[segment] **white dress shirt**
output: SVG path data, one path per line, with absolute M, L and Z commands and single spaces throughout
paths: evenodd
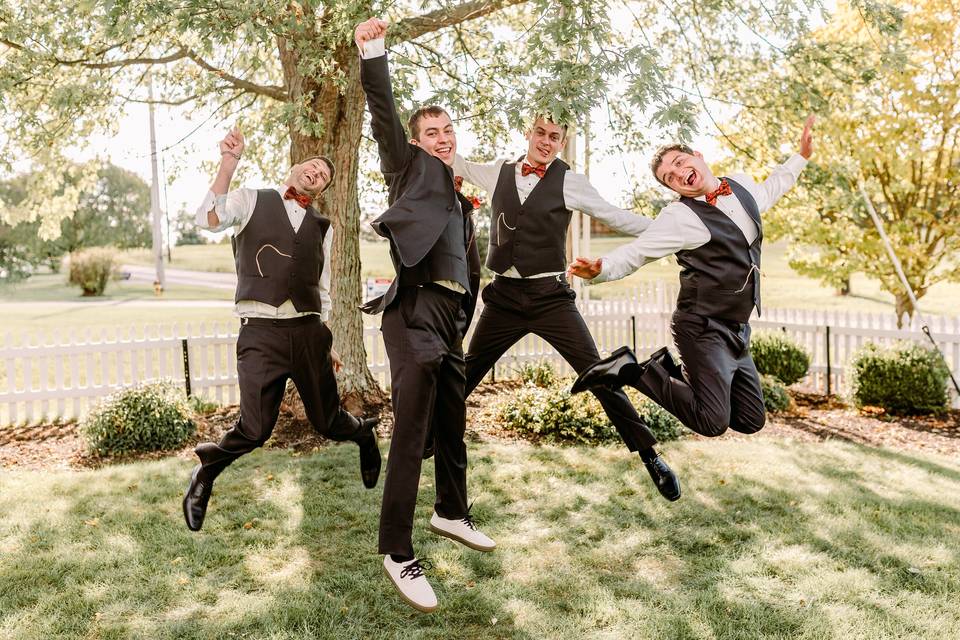
M 606 201 L 593 186 L 585 175 L 567 169 L 564 177 L 563 194 L 565 205 L 570 209 L 577 210 L 596 218 L 616 230 L 634 236 L 641 234 L 651 225 L 651 219 L 633 212 L 621 209 Z M 489 164 L 466 161 L 459 153 L 455 158 L 453 167 L 456 175 L 463 177 L 465 181 L 482 188 L 491 198 L 496 188 L 503 165 L 511 160 L 501 159 Z M 536 173 L 531 173 L 526 176 L 522 176 L 522 162 L 517 162 L 515 169 L 515 184 L 521 205 L 525 201 L 540 180 Z M 512 266 L 501 275 L 514 278 L 522 278 L 517 269 Z M 528 277 L 533 278 L 560 274 L 564 272 L 560 271 L 537 274 Z M 525 162 L 534 164 L 526 157 Z
M 249 188 L 241 188 L 217 197 L 212 191 L 208 192 L 196 213 L 195 221 L 198 227 L 214 232 L 219 232 L 231 227 L 236 227 L 235 234 L 240 234 L 252 216 L 257 200 L 257 191 Z M 278 307 L 254 300 L 239 300 L 235 306 L 235 314 L 241 317 L 252 317 L 278 319 L 298 317 L 316 312 L 298 312 L 289 298 Z M 323 321 L 328 321 L 332 302 L 330 295 L 330 270 L 333 229 L 331 224 L 326 233 L 322 244 L 324 263 L 319 282 L 319 293 L 322 309 L 319 315 Z M 294 233 L 298 231 L 306 215 L 306 210 L 293 199 L 283 199 L 284 206 Z M 207 213 L 213 209 L 220 220 L 220 224 L 214 227 L 209 226 Z M 273 188 L 282 196 L 287 185 Z
M 680 251 L 695 249 L 709 242 L 711 236 L 709 230 L 695 213 L 687 206 L 678 200 L 664 207 L 648 228 L 635 239 L 602 257 L 600 274 L 591 281 L 595 283 L 617 280 L 629 275 L 645 264 Z M 759 184 L 746 174 L 730 174 L 730 178 L 746 189 L 754 198 L 761 214 L 768 210 L 788 191 L 794 186 L 808 160 L 796 153 L 783 164 L 776 167 L 765 181 Z M 742 231 L 748 244 L 752 244 L 760 231 L 734 194 L 717 198 L 716 207 L 728 216 Z M 699 196 L 696 200 L 705 200 L 705 196 Z

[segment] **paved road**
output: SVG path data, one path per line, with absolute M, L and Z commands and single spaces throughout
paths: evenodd
M 234 290 L 237 283 L 236 273 L 207 272 L 179 269 L 165 268 L 165 277 L 168 284 L 178 284 L 202 286 L 220 289 Z M 155 268 L 139 265 L 122 265 L 121 271 L 130 273 L 130 281 L 152 283 L 155 278 Z

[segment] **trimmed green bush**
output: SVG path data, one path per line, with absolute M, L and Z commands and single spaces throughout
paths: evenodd
M 600 404 L 591 393 L 569 395 L 567 380 L 553 385 L 542 387 L 529 382 L 513 393 L 500 407 L 498 416 L 507 428 L 535 441 L 594 445 L 622 442 L 619 434 L 609 421 Z M 682 432 L 682 426 L 674 417 L 648 400 L 638 401 L 633 397 L 638 412 L 660 441 L 676 439 Z
M 870 406 L 882 407 L 888 413 L 901 415 L 938 413 L 946 410 L 948 406 L 947 382 L 949 378 L 949 370 L 938 352 L 914 343 L 900 343 L 885 347 L 872 343 L 867 343 L 852 357 L 849 368 L 852 399 L 857 407 Z
M 94 248 L 73 253 L 70 257 L 69 283 L 79 286 L 82 290 L 84 296 L 99 296 L 103 294 L 114 268 L 115 250 L 107 248 Z
M 660 442 L 675 440 L 681 437 L 685 431 L 681 422 L 667 411 L 635 390 L 628 388 L 624 388 L 628 396 L 633 403 L 639 415 Z
M 557 381 L 557 376 L 554 367 L 548 362 L 528 363 L 519 364 L 516 369 L 521 380 L 526 384 L 532 384 L 539 387 L 548 387 L 556 385 Z
M 789 408 L 791 403 L 791 399 L 785 385 L 777 378 L 771 375 L 761 374 L 760 380 L 764 403 L 767 411 L 774 412 L 783 411 Z
M 122 390 L 103 400 L 81 423 L 81 431 L 85 438 L 90 452 L 99 455 L 117 455 L 177 448 L 194 435 L 196 428 L 187 399 L 182 389 L 171 381 L 160 381 Z
M 791 385 L 799 381 L 806 375 L 810 365 L 810 356 L 804 348 L 792 339 L 782 332 L 760 332 L 751 339 L 750 351 L 758 370 L 762 374 L 772 375 L 786 385 Z

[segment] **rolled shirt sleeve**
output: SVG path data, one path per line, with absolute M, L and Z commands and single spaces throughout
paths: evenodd
M 256 190 L 241 188 L 222 195 L 217 195 L 209 190 L 197 211 L 195 219 L 197 226 L 212 232 L 219 232 L 232 227 L 238 227 L 238 232 L 243 228 L 252 215 L 256 202 Z M 219 224 L 213 227 L 209 226 L 207 215 L 210 210 L 214 210 L 220 220 Z

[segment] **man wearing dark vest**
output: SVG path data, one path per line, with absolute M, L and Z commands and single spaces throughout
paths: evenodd
M 367 313 L 383 313 L 382 333 L 390 364 L 394 427 L 385 478 L 379 537 L 379 552 L 384 555 L 384 569 L 404 600 L 421 611 L 433 611 L 438 601 L 427 579 L 424 564 L 416 558 L 412 543 L 412 529 L 426 436 L 431 427 L 436 435 L 436 499 L 430 529 L 478 551 L 493 551 L 496 543 L 478 530 L 468 508 L 466 489 L 465 402 L 465 375 L 462 340 L 474 309 L 480 267 L 470 214 L 473 205 L 456 190 L 451 166 L 456 152 L 456 137 L 451 119 L 443 109 L 433 106 L 417 109 L 408 121 L 409 138 L 401 123 L 394 100 L 385 49 L 386 23 L 373 17 L 355 28 L 355 40 L 361 54 L 361 77 L 388 194 L 389 208 L 372 223 L 377 233 L 388 239 L 396 277 L 385 295 L 364 305 Z
M 765 412 L 759 376 L 750 353 L 750 317 L 754 308 L 761 312 L 760 277 L 762 230 L 761 215 L 794 185 L 811 154 L 813 116 L 808 117 L 801 136 L 799 152 L 775 169 L 761 185 L 742 173 L 719 179 L 713 175 L 701 154 L 680 143 L 657 150 L 650 166 L 656 179 L 681 197 L 664 208 L 650 227 L 635 240 L 598 260 L 579 258 L 569 266 L 573 274 L 598 282 L 620 279 L 646 263 L 674 253 L 681 267 L 680 291 L 672 323 L 674 340 L 682 360 L 682 370 L 664 346 L 640 364 L 631 350 L 623 347 L 585 371 L 573 386 L 574 393 L 596 387 L 617 387 L 626 383 L 642 391 L 694 431 L 704 436 L 719 436 L 729 428 L 742 433 L 755 433 L 765 425 Z
M 576 295 L 566 280 L 566 237 L 573 208 L 593 216 L 619 231 L 637 236 L 651 224 L 648 218 L 618 208 L 604 200 L 584 175 L 573 172 L 557 155 L 566 145 L 567 127 L 535 115 L 526 136 L 529 145 L 525 155 L 513 162 L 503 160 L 490 164 L 469 162 L 457 155 L 454 172 L 492 195 L 492 215 L 486 264 L 497 276 L 482 291 L 484 306 L 466 354 L 466 391 L 468 395 L 508 349 L 530 332 L 546 340 L 578 373 L 599 359 L 597 347 L 574 301 Z M 680 485 L 675 475 L 654 449 L 656 440 L 622 390 L 599 387 L 593 391 L 630 450 L 637 451 L 661 494 L 671 501 L 680 498 Z
M 329 222 L 311 204 L 333 180 L 334 165 L 325 157 L 313 157 L 291 167 L 286 183 L 275 189 L 227 191 L 245 146 L 242 134 L 234 128 L 220 144 L 221 162 L 218 174 L 197 213 L 197 225 L 215 232 L 235 227 L 234 250 L 238 281 L 234 304 L 241 323 L 237 346 L 237 368 L 241 396 L 239 421 L 216 443 L 202 443 L 195 448 L 201 463 L 194 469 L 182 504 L 187 525 L 193 531 L 201 529 L 214 480 L 232 461 L 266 443 L 275 425 L 288 378 L 294 380 L 310 423 L 321 435 L 336 441 L 352 440 L 359 446 L 362 481 L 367 488 L 375 487 L 382 463 L 376 439 L 376 419 L 358 419 L 341 408 L 334 373 L 343 365 L 332 345 L 332 334 L 325 324 L 330 312 L 330 252 L 333 230 Z

